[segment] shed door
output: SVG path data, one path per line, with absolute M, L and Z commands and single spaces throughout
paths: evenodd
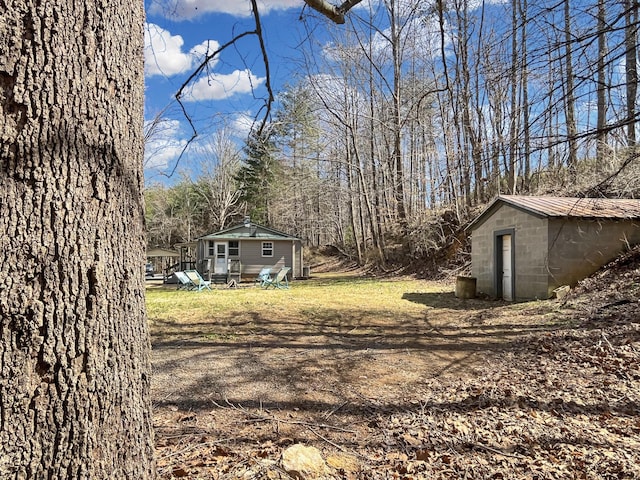
M 513 301 L 512 280 L 513 271 L 512 258 L 512 253 L 511 249 L 512 245 L 511 239 L 511 235 L 502 235 L 502 296 L 504 300 Z
M 215 255 L 214 274 L 225 274 L 228 272 L 227 249 L 227 242 L 215 242 Z

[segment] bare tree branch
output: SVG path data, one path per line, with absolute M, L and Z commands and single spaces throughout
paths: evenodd
M 274 99 L 274 95 L 271 87 L 269 63 L 268 56 L 264 42 L 259 12 L 256 0 L 251 0 L 256 28 L 255 33 L 258 38 L 265 68 L 265 74 L 266 78 L 265 85 L 267 89 L 268 95 L 264 109 L 263 119 L 258 129 L 258 133 L 261 133 L 265 126 L 269 116 Z
M 346 0 L 339 6 L 334 5 L 325 0 L 305 0 L 305 3 L 337 24 L 345 24 L 345 19 L 344 15 L 353 7 L 363 0 Z
M 261 108 L 263 115 L 258 131 L 262 131 L 268 119 L 274 99 L 274 95 L 272 90 L 268 57 L 263 37 L 262 27 L 257 4 L 257 0 L 251 0 L 252 9 L 255 23 L 255 30 L 247 31 L 237 35 L 216 50 L 211 53 L 207 53 L 201 63 L 191 74 L 180 87 L 175 95 L 175 97 L 186 119 L 190 126 L 192 132 L 191 136 L 184 146 L 169 177 L 173 175 L 182 157 L 190 145 L 198 135 L 197 129 L 182 100 L 185 90 L 208 66 L 211 61 L 224 50 L 233 45 L 245 36 L 256 35 L 258 39 L 262 55 L 265 68 L 265 85 L 268 95 L 265 106 Z
M 184 116 L 189 124 L 191 131 L 191 136 L 183 147 L 179 156 L 175 163 L 174 167 L 168 176 L 171 177 L 174 173 L 184 154 L 193 141 L 197 138 L 198 132 L 194 123 L 182 99 L 185 90 L 192 81 L 197 78 L 208 65 L 210 61 L 227 48 L 234 44 L 242 38 L 249 35 L 256 34 L 256 30 L 252 31 L 246 31 L 236 36 L 213 52 L 206 54 L 203 60 L 200 64 L 185 81 L 178 90 L 175 96 L 176 100 L 180 107 Z

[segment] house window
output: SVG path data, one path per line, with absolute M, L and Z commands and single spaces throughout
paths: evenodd
M 265 257 L 273 257 L 273 242 L 262 242 L 262 256 Z
M 228 248 L 228 252 L 229 256 L 236 256 L 236 257 L 240 255 L 239 248 L 239 241 L 229 241 Z
M 215 245 L 213 240 L 210 240 L 208 243 L 208 256 L 211 257 L 215 256 Z

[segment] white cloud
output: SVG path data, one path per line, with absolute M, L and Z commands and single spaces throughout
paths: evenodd
M 145 31 L 145 73 L 150 76 L 153 75 L 172 75 L 186 71 L 191 68 L 192 61 L 191 56 L 187 53 L 182 52 L 182 48 L 184 41 L 180 35 L 171 35 L 169 32 L 154 24 L 147 24 Z
M 212 52 L 219 48 L 219 43 L 214 40 L 207 40 L 200 44 L 194 47 L 188 52 L 183 52 L 182 48 L 184 44 L 183 38 L 179 35 L 173 35 L 168 31 L 155 24 L 147 23 L 145 30 L 145 72 L 146 76 L 161 75 L 170 76 L 190 71 L 193 67 L 195 62 L 201 59 L 204 55 Z M 214 63 L 209 63 L 212 68 Z
M 239 17 L 246 17 L 251 15 L 251 5 L 249 0 L 152 0 L 148 8 L 148 12 L 153 15 L 157 15 L 177 20 L 185 20 L 194 18 L 209 13 L 221 13 L 228 14 Z M 272 10 L 283 10 L 291 8 L 301 8 L 304 4 L 303 0 L 259 0 L 258 4 L 261 14 L 266 14 Z
M 189 101 L 210 100 L 219 100 L 228 98 L 236 94 L 250 93 L 257 87 L 266 81 L 266 77 L 258 77 L 249 70 L 236 70 L 229 74 L 210 74 L 206 77 L 199 79 L 185 96 L 185 100 Z

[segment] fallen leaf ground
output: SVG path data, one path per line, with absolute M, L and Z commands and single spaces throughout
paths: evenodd
M 213 307 L 208 321 L 155 317 L 151 310 L 154 373 L 152 387 L 158 463 L 161 478 L 224 479 L 289 479 L 279 463 L 283 449 L 295 443 L 317 446 L 338 479 L 640 479 L 640 254 L 636 252 L 578 286 L 567 299 L 512 304 L 483 300 L 457 300 L 448 285 L 404 279 L 397 309 L 380 309 L 376 282 L 364 283 L 361 289 L 336 289 L 333 303 L 320 308 L 311 301 L 294 316 L 286 306 L 296 293 L 296 284 L 288 291 L 271 291 L 263 298 L 264 307 L 221 313 Z M 331 275 L 325 274 L 306 281 L 306 295 L 312 297 L 310 285 L 319 289 L 336 287 Z M 341 290 L 351 303 L 342 305 Z

